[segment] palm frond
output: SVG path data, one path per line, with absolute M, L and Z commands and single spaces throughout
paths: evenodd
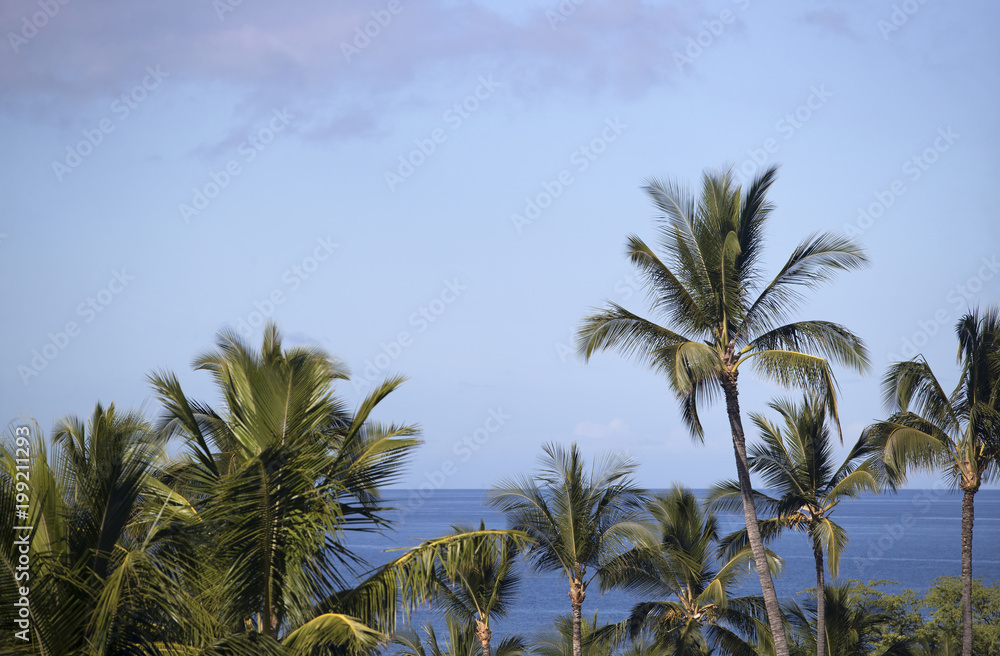
M 824 321 L 801 321 L 774 328 L 750 341 L 743 350 L 747 352 L 775 350 L 791 351 L 822 356 L 862 374 L 866 373 L 870 366 L 869 354 L 862 340 L 842 325 Z
M 649 320 L 634 314 L 614 303 L 609 302 L 605 308 L 585 317 L 576 335 L 577 352 L 586 360 L 599 351 L 614 349 L 627 358 L 633 358 L 640 363 L 652 367 L 656 365 L 655 354 L 666 347 L 684 342 L 691 341 L 680 334 L 662 327 Z
M 325 613 L 296 628 L 282 642 L 285 647 L 293 653 L 308 653 L 319 647 L 335 647 L 348 653 L 361 654 L 367 653 L 386 640 L 385 636 L 355 619 L 345 615 Z
M 946 433 L 953 435 L 960 431 L 960 421 L 953 408 L 948 396 L 925 360 L 919 359 L 894 364 L 889 367 L 882 381 L 883 399 L 885 407 L 893 413 L 909 413 L 922 417 L 927 421 L 940 427 Z
M 746 315 L 746 341 L 750 341 L 749 335 L 762 331 L 767 331 L 784 319 L 790 311 L 802 302 L 803 296 L 800 289 L 813 289 L 829 281 L 838 272 L 862 268 L 869 262 L 867 254 L 859 244 L 850 238 L 830 233 L 812 234 L 797 246 L 787 261 L 750 307 Z

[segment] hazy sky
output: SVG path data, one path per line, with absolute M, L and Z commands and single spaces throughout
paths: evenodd
M 639 187 L 652 175 L 696 183 L 703 170 L 730 163 L 744 180 L 769 163 L 781 163 L 766 261 L 772 272 L 801 239 L 818 230 L 850 231 L 867 246 L 874 264 L 812 294 L 799 318 L 838 320 L 866 339 L 875 367 L 867 378 L 840 372 L 845 440 L 882 413 L 877 382 L 890 360 L 922 351 L 949 387 L 956 377 L 954 323 L 969 304 L 1000 302 L 1000 236 L 995 205 L 1000 8 L 992 2 L 826 2 L 574 0 L 467 2 L 441 0 L 349 2 L 6 0 L 0 9 L 0 117 L 4 216 L 0 239 L 5 346 L 0 357 L 0 408 L 5 421 L 33 415 L 46 430 L 63 414 L 88 415 L 97 401 L 158 413 L 145 377 L 158 368 L 176 371 L 191 396 L 218 403 L 207 376 L 189 365 L 229 325 L 259 343 L 262 318 L 274 317 L 290 343 L 317 343 L 349 363 L 356 380 L 340 389 L 352 402 L 389 372 L 411 379 L 382 406 L 379 419 L 420 423 L 425 439 L 406 486 L 487 487 L 502 475 L 532 468 L 544 440 L 577 441 L 589 452 L 625 448 L 641 460 L 641 482 L 662 488 L 676 479 L 700 488 L 735 472 L 723 405 L 706 410 L 707 444 L 692 445 L 664 380 L 608 352 L 586 365 L 570 352 L 570 335 L 584 314 L 607 299 L 647 312 L 622 250 L 629 232 L 653 240 L 653 208 Z M 741 379 L 745 415 L 781 392 L 747 375 Z

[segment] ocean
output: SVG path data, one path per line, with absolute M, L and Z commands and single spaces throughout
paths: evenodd
M 929 588 L 938 576 L 960 576 L 960 555 L 961 495 L 955 491 L 933 490 L 905 490 L 893 495 L 867 495 L 857 499 L 845 499 L 834 511 L 833 518 L 847 530 L 850 541 L 841 561 L 839 579 L 886 580 L 895 582 L 882 588 L 892 593 L 908 588 L 921 592 Z M 394 548 L 414 546 L 421 540 L 450 534 L 452 525 L 478 526 L 482 519 L 488 528 L 506 528 L 504 517 L 484 504 L 484 490 L 434 490 L 421 497 L 417 491 L 393 489 L 385 494 L 390 503 L 401 509 L 389 514 L 396 522 L 395 530 L 383 534 L 353 533 L 347 539 L 352 548 L 371 563 L 381 564 L 401 554 Z M 569 613 L 568 585 L 560 574 L 522 570 L 523 578 L 511 613 L 493 624 L 495 637 L 517 632 L 527 635 L 549 628 L 554 617 Z M 1000 583 L 1000 490 L 981 490 L 976 496 L 973 554 L 973 575 L 987 583 Z M 784 572 L 774 580 L 780 598 L 787 598 L 816 585 L 812 550 L 804 533 L 788 531 L 771 546 L 785 561 Z M 591 620 L 596 612 L 599 622 L 625 620 L 632 605 L 639 600 L 621 592 L 600 593 L 595 580 L 584 601 L 584 616 Z M 742 527 L 742 515 L 719 515 L 722 534 Z M 755 571 L 747 579 L 744 593 L 760 593 Z M 419 611 L 412 620 L 418 627 L 433 615 Z

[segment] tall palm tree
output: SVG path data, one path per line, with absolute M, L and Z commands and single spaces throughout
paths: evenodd
M 643 601 L 634 606 L 629 619 L 618 625 L 619 633 L 635 639 L 641 636 L 651 636 L 653 645 L 678 656 L 699 656 L 710 653 L 755 655 L 761 637 L 756 629 L 763 618 L 761 598 L 757 597 L 733 597 L 733 590 L 747 574 L 747 564 L 753 560 L 749 548 L 744 548 L 720 562 L 715 558 L 720 538 L 717 519 L 712 512 L 703 510 L 699 501 L 691 490 L 676 485 L 669 492 L 656 495 L 647 505 L 655 525 L 655 534 L 606 565 L 600 579 L 602 589 L 621 588 L 652 601 Z M 781 563 L 772 553 L 770 566 L 776 570 Z
M 878 492 L 877 482 L 868 461 L 873 449 L 863 434 L 852 447 L 839 467 L 834 462 L 834 445 L 827 411 L 820 399 L 806 395 L 798 405 L 786 400 L 774 400 L 769 407 L 780 415 L 784 425 L 771 423 L 763 414 L 751 414 L 752 422 L 760 431 L 761 442 L 750 447 L 749 469 L 763 477 L 766 488 L 775 492 L 773 496 L 758 492 L 755 496 L 757 507 L 772 517 L 761 522 L 762 537 L 766 540 L 774 538 L 785 529 L 803 529 L 812 546 L 816 568 L 817 656 L 826 656 L 824 596 L 825 582 L 824 553 L 832 576 L 838 576 L 840 558 L 848 542 L 847 532 L 830 517 L 843 498 L 855 498 L 866 490 Z M 714 488 L 708 497 L 714 508 L 733 511 L 740 507 L 741 497 L 738 482 L 730 481 Z M 746 543 L 744 530 L 733 543 L 742 548 Z
M 774 278 L 767 282 L 761 267 L 765 225 L 773 207 L 765 197 L 776 177 L 777 167 L 770 167 L 751 182 L 746 192 L 734 182 L 731 170 L 705 174 L 700 199 L 674 184 L 653 180 L 644 188 L 661 213 L 658 238 L 664 259 L 635 234 L 628 237 L 626 253 L 643 278 L 652 310 L 664 318 L 664 326 L 613 303 L 585 318 L 577 334 L 578 351 L 586 359 L 601 350 L 614 349 L 664 374 L 681 404 L 682 416 L 695 438 L 704 439 L 697 408 L 703 403 L 724 396 L 731 430 L 746 523 L 778 656 L 789 655 L 779 607 L 757 523 L 739 403 L 738 375 L 744 363 L 765 379 L 786 386 L 802 387 L 821 395 L 834 420 L 837 416 L 834 376 L 827 358 L 862 373 L 869 367 L 868 354 L 861 340 L 841 325 L 825 321 L 785 322 L 802 301 L 801 289 L 816 287 L 840 271 L 858 268 L 867 262 L 866 254 L 854 240 L 828 233 L 811 235 L 796 248 Z
M 956 326 L 960 372 L 958 386 L 948 395 L 923 356 L 891 365 L 883 379 L 883 399 L 892 416 L 871 426 L 866 430 L 880 447 L 879 459 L 888 483 L 894 487 L 904 481 L 911 470 L 942 471 L 951 484 L 962 490 L 961 563 L 962 588 L 963 656 L 972 655 L 972 546 L 975 496 L 982 484 L 995 479 L 1000 469 L 1000 308 L 992 307 L 981 313 L 976 308 L 960 318 Z
M 452 552 L 446 552 L 435 569 L 435 576 L 442 584 L 435 596 L 436 602 L 448 615 L 476 627 L 476 634 L 481 644 L 481 656 L 492 656 L 490 622 L 492 618 L 505 616 L 512 604 L 514 595 L 520 583 L 520 577 L 515 570 L 518 547 L 517 539 L 513 536 L 502 539 L 497 550 L 486 530 L 482 521 L 479 528 L 480 537 L 471 538 L 466 548 L 472 551 L 471 558 Z M 453 527 L 457 536 L 470 535 L 474 531 L 463 527 Z
M 589 584 L 606 562 L 626 549 L 629 540 L 642 531 L 637 521 L 646 495 L 634 482 L 635 461 L 620 454 L 608 454 L 588 472 L 578 446 L 574 442 L 569 449 L 550 443 L 544 445 L 540 468 L 533 477 L 520 476 L 503 480 L 489 492 L 488 503 L 506 515 L 510 528 L 526 533 L 532 541 L 526 554 L 538 571 L 560 571 L 568 580 L 573 622 L 573 656 L 582 655 L 582 607 Z M 588 568 L 595 570 L 588 579 Z
M 150 378 L 165 410 L 158 429 L 162 435 L 182 437 L 188 450 L 186 458 L 168 472 L 171 488 L 190 500 L 202 523 L 205 543 L 220 575 L 214 599 L 231 633 L 250 632 L 303 653 L 317 646 L 336 644 L 362 649 L 374 646 L 383 635 L 371 627 L 381 620 L 373 617 L 357 617 L 340 611 L 361 561 L 343 544 L 345 531 L 373 531 L 385 525 L 380 489 L 398 479 L 416 440 L 416 426 L 378 424 L 369 418 L 376 405 L 401 384 L 402 378 L 389 378 L 370 393 L 355 412 L 349 412 L 333 390 L 334 382 L 347 378 L 345 367 L 320 349 L 301 347 L 283 348 L 280 332 L 268 323 L 260 350 L 253 349 L 232 332 L 219 333 L 216 349 L 196 358 L 194 368 L 210 372 L 225 404 L 220 411 L 187 398 L 173 374 L 157 373 Z M 382 622 L 396 610 L 374 603 L 357 603 L 355 608 L 382 614 Z

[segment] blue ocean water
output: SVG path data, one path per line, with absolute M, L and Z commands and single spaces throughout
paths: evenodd
M 841 562 L 839 579 L 884 579 L 896 582 L 882 589 L 893 592 L 906 588 L 924 592 L 937 577 L 960 575 L 960 554 L 961 494 L 945 490 L 905 490 L 895 495 L 868 495 L 858 499 L 844 501 L 834 510 L 834 519 L 846 529 L 851 540 Z M 400 555 L 396 548 L 414 546 L 421 540 L 449 534 L 454 524 L 477 527 L 482 519 L 488 528 L 507 528 L 503 517 L 484 504 L 484 490 L 439 490 L 432 491 L 426 498 L 411 490 L 390 490 L 386 495 L 389 502 L 401 509 L 389 515 L 396 521 L 395 530 L 380 534 L 353 534 L 348 539 L 353 548 L 370 562 L 380 564 Z M 570 612 L 567 583 L 559 574 L 526 571 L 512 612 L 494 625 L 494 634 L 499 636 L 514 632 L 529 634 L 549 627 L 554 617 Z M 973 554 L 973 575 L 988 583 L 1000 582 L 1000 490 L 981 490 L 976 496 Z M 783 574 L 774 580 L 780 597 L 790 597 L 815 585 L 814 555 L 804 533 L 788 532 L 771 547 L 786 561 Z M 600 622 L 624 620 L 637 599 L 621 592 L 600 593 L 595 582 L 588 591 L 583 613 L 590 619 L 597 613 Z M 743 515 L 721 515 L 720 528 L 724 533 L 742 527 Z M 750 572 L 744 589 L 751 595 L 760 591 L 755 572 Z M 411 620 L 417 627 L 432 616 L 422 611 Z

